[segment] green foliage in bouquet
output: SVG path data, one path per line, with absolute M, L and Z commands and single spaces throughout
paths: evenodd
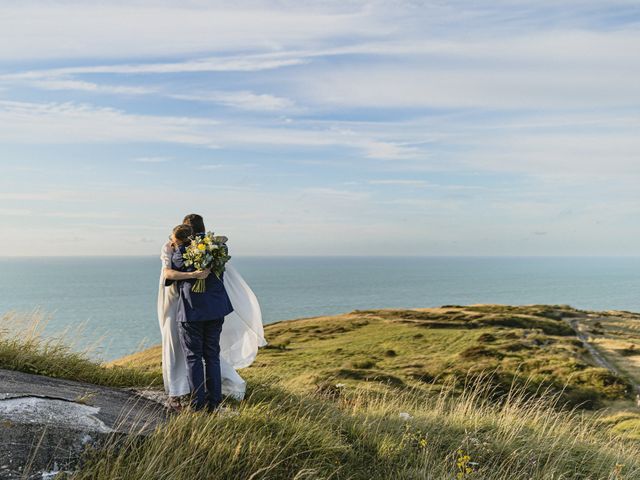
M 185 266 L 189 267 L 193 266 L 197 270 L 210 269 L 213 274 L 219 279 L 225 270 L 225 266 L 230 257 L 228 253 L 228 248 L 226 244 L 228 238 L 224 236 L 218 236 L 211 232 L 207 232 L 205 235 L 193 237 L 183 256 Z M 198 293 L 204 292 L 206 287 L 204 279 L 198 279 L 192 287 L 192 291 Z

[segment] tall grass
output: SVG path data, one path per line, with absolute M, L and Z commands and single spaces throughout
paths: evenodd
M 29 314 L 11 312 L 0 315 L 0 368 L 47 376 L 88 382 L 93 384 L 118 387 L 149 387 L 162 385 L 162 377 L 158 374 L 133 368 L 117 366 L 106 368 L 100 363 L 89 359 L 90 350 L 77 351 L 72 348 L 72 339 L 78 332 L 69 330 L 61 332 L 57 335 L 45 338 L 43 334 L 49 318 L 40 311 L 36 310 Z
M 116 437 L 102 449 L 91 453 L 80 470 L 71 477 L 77 479 L 182 479 L 205 478 L 228 479 L 481 479 L 504 480 L 527 479 L 640 479 L 640 445 L 607 435 L 596 427 L 596 422 L 574 411 L 566 412 L 555 408 L 556 397 L 531 397 L 520 387 L 514 387 L 504 401 L 496 403 L 481 376 L 466 384 L 461 396 L 452 385 L 431 395 L 415 390 L 378 394 L 359 388 L 329 397 L 316 394 L 299 395 L 281 388 L 274 379 L 264 378 L 253 387 L 248 397 L 237 409 L 218 415 L 183 412 L 142 440 L 132 437 L 122 441 Z

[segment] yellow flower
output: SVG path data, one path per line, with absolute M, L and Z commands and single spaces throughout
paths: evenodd
M 197 248 L 201 251 L 203 251 L 207 248 L 206 247 L 203 243 L 199 243 Z

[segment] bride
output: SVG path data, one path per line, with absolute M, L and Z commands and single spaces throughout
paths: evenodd
M 256 296 L 230 261 L 226 266 L 223 283 L 235 311 L 225 317 L 220 338 L 220 362 L 223 394 L 239 400 L 245 396 L 246 383 L 235 370 L 249 366 L 254 361 L 259 347 L 266 345 L 264 337 L 261 312 Z M 178 288 L 175 280 L 195 279 L 202 273 L 196 272 L 180 272 L 171 268 L 171 259 L 174 249 L 174 235 L 162 246 L 161 255 L 162 267 L 160 276 L 157 307 L 158 317 L 162 338 L 162 369 L 165 391 L 169 397 L 168 406 L 174 409 L 180 409 L 180 397 L 190 393 L 186 360 L 180 344 L 176 315 L 179 298 Z M 185 217 L 184 223 L 191 225 L 195 231 L 205 231 L 201 216 L 193 214 Z

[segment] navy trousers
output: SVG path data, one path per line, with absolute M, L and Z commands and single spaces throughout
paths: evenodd
M 205 389 L 208 393 L 208 405 L 213 408 L 217 407 L 222 401 L 220 360 L 220 338 L 224 317 L 212 320 L 187 322 L 180 322 L 180 338 L 187 364 L 187 370 L 194 408 L 201 409 L 207 404 Z

